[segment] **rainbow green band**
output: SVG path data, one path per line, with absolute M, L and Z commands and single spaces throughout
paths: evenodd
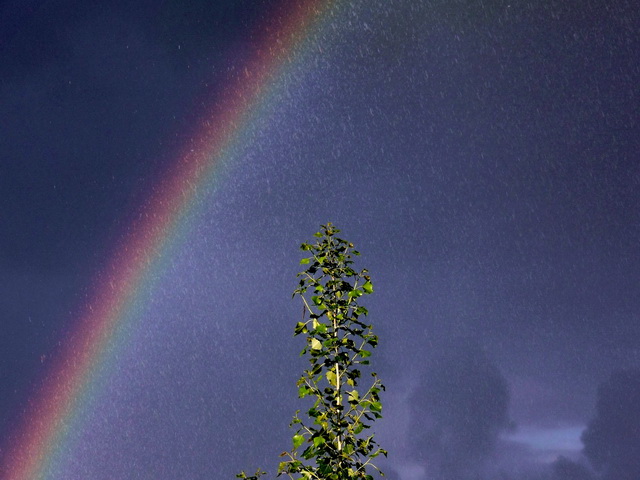
M 335 2 L 324 0 L 283 1 L 280 9 L 260 26 L 254 54 L 228 83 L 221 94 L 217 96 L 209 113 L 204 116 L 198 132 L 175 162 L 172 168 L 156 186 L 137 222 L 130 227 L 128 236 L 122 241 L 110 263 L 101 274 L 94 289 L 96 293 L 86 306 L 57 361 L 46 378 L 43 386 L 27 408 L 25 419 L 11 439 L 12 444 L 5 456 L 7 462 L 1 478 L 8 480 L 33 480 L 50 478 L 52 465 L 60 455 L 69 455 L 68 437 L 89 398 L 99 389 L 100 375 L 120 340 L 119 336 L 128 335 L 127 322 L 133 322 L 132 306 L 141 290 L 148 288 L 171 245 L 176 242 L 197 200 L 196 193 L 215 180 L 216 175 L 246 131 L 265 110 L 271 95 L 285 74 L 288 65 L 292 65 L 308 47 L 309 34 L 318 29 Z

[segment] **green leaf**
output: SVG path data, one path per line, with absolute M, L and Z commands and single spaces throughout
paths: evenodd
M 304 258 L 300 260 L 300 264 L 305 265 L 310 263 L 311 259 L 312 258 Z
M 311 391 L 306 385 L 302 385 L 298 390 L 299 398 L 303 398 L 307 396 L 310 392 Z
M 388 453 L 386 450 L 380 448 L 370 455 L 372 459 L 380 455 L 381 454 L 385 456 L 386 457 Z
M 294 435 L 292 439 L 293 441 L 293 445 L 294 449 L 296 449 L 300 447 L 304 442 L 305 438 L 303 435 L 297 434 L 295 435 Z
M 314 338 L 311 341 L 311 348 L 314 350 L 320 350 L 322 349 L 322 345 L 321 342 Z
M 302 454 L 302 457 L 307 460 L 313 457 L 314 453 L 314 451 L 313 447 L 309 446 Z
M 329 370 L 326 374 L 327 382 L 328 380 L 329 384 L 335 387 L 337 384 L 337 378 L 335 373 L 333 370 Z
M 325 443 L 325 438 L 323 437 L 314 437 L 313 440 L 314 445 L 316 448 Z
M 362 288 L 366 294 L 371 294 L 373 291 L 373 286 L 371 282 L 369 281 L 367 281 L 362 287 Z

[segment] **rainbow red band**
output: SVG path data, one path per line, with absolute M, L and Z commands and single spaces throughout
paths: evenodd
M 4 456 L 6 464 L 0 476 L 6 480 L 33 480 L 50 478 L 49 465 L 56 453 L 61 451 L 75 412 L 80 406 L 84 393 L 94 381 L 94 371 L 108 355 L 113 336 L 127 316 L 130 305 L 153 264 L 158 261 L 181 218 L 188 214 L 196 192 L 211 179 L 225 154 L 239 138 L 278 81 L 287 64 L 295 59 L 308 36 L 330 9 L 331 2 L 326 0 L 295 0 L 282 2 L 278 9 L 263 22 L 256 33 L 256 50 L 213 102 L 213 108 L 204 116 L 199 130 L 172 168 L 155 187 L 138 222 L 130 228 L 130 234 L 123 239 L 116 253 L 96 284 L 94 297 L 86 306 L 56 363 L 51 368 L 42 388 L 27 408 L 24 421 L 11 438 L 11 444 Z

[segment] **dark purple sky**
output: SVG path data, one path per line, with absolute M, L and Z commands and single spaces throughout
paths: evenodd
M 362 251 L 361 266 L 370 269 L 377 291 L 367 301 L 381 344 L 373 361 L 386 384 L 385 418 L 378 426 L 380 441 L 389 451 L 388 478 L 406 480 L 638 480 L 640 441 L 640 145 L 640 13 L 633 1 L 358 0 L 334 3 L 320 28 L 310 33 L 308 47 L 278 81 L 273 94 L 213 183 L 201 191 L 198 203 L 149 290 L 140 294 L 133 314 L 139 323 L 97 382 L 94 397 L 46 478 L 52 480 L 154 478 L 233 478 L 235 471 L 262 466 L 273 473 L 280 452 L 290 446 L 288 423 L 297 406 L 295 380 L 304 365 L 296 358 L 301 344 L 290 336 L 300 309 L 290 298 L 298 266 L 298 245 L 330 220 Z M 255 45 L 253 31 L 275 12 L 280 1 L 112 1 L 8 1 L 0 5 L 0 446 L 11 445 L 15 425 L 69 334 L 102 268 L 163 173 L 173 165 L 210 100 L 222 94 L 229 72 L 240 67 Z

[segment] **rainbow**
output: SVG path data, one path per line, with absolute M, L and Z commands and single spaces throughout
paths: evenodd
M 92 298 L 84 307 L 66 343 L 38 393 L 28 406 L 24 421 L 10 438 L 12 443 L 5 454 L 6 464 L 0 474 L 4 480 L 33 480 L 50 478 L 51 465 L 56 455 L 61 452 L 77 417 L 99 386 L 100 375 L 120 341 L 118 337 L 127 334 L 127 322 L 133 321 L 131 311 L 140 290 L 148 287 L 172 244 L 178 241 L 187 218 L 195 207 L 198 192 L 215 179 L 216 174 L 255 123 L 257 118 L 267 110 L 270 98 L 292 64 L 310 48 L 310 33 L 318 30 L 336 2 L 329 0 L 285 0 L 261 26 L 257 33 L 256 49 L 216 98 L 188 145 L 153 190 L 141 214 L 117 247 L 116 252 L 98 278 Z

